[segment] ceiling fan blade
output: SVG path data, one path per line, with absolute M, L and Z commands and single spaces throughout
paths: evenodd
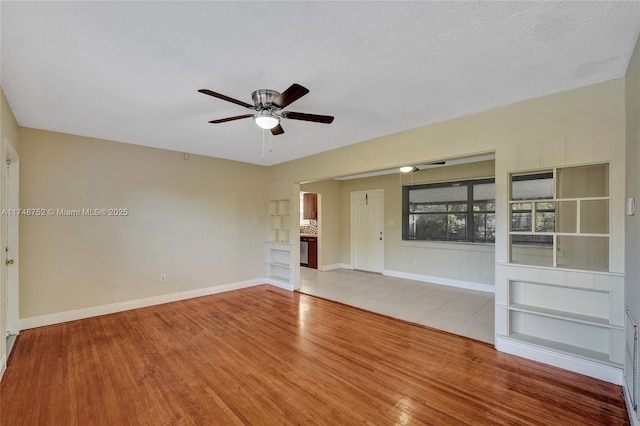
M 217 93 L 207 89 L 199 89 L 198 92 L 212 96 L 232 103 L 248 108 L 253 109 L 255 109 L 255 106 L 236 99 Z
M 329 124 L 333 122 L 334 118 L 333 116 L 320 115 L 304 113 L 297 112 L 285 111 L 280 115 L 285 118 L 299 120 L 315 122 Z
M 276 106 L 281 109 L 284 108 L 308 93 L 310 93 L 308 89 L 296 83 L 294 83 L 287 89 L 272 101 L 272 104 Z
M 285 133 L 283 129 L 279 123 L 278 125 L 277 125 L 271 129 L 272 136 L 273 135 L 279 135 Z
M 242 115 L 230 117 L 214 120 L 209 121 L 209 123 L 211 123 L 215 124 L 227 122 L 246 118 L 253 117 L 253 114 L 244 114 L 246 115 Z

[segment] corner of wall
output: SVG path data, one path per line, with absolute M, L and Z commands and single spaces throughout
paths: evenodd
M 625 76 L 625 136 L 626 140 L 625 151 L 625 198 L 640 199 L 640 186 L 638 182 L 640 178 L 640 44 L 640 37 L 636 42 Z M 637 245 L 640 240 L 640 215 L 637 211 L 636 214 L 625 216 L 625 301 L 629 314 L 635 318 L 640 318 L 640 282 L 638 278 L 640 274 L 640 250 Z M 632 365 L 639 360 L 627 359 L 625 363 L 625 398 L 627 403 L 630 419 L 635 426 L 640 426 L 640 414 L 631 408 L 633 404 L 632 398 L 637 389 L 631 389 L 638 383 L 637 369 Z M 627 342 L 627 347 L 631 343 Z

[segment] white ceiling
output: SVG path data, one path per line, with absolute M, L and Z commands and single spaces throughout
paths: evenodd
M 267 165 L 271 165 L 412 128 L 623 76 L 640 29 L 640 2 L 148 2 L 1 2 L 1 82 L 19 125 Z M 206 121 L 250 112 L 242 107 L 196 92 L 203 87 L 252 104 L 251 92 L 262 87 L 282 92 L 295 81 L 311 91 L 285 110 L 336 116 L 331 125 L 289 120 L 282 123 L 286 133 L 272 138 L 272 150 L 262 158 L 262 131 L 249 119 L 213 125 Z

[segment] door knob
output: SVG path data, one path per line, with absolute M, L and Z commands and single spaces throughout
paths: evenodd
M 14 263 L 14 259 L 7 259 L 6 261 L 6 265 L 13 265 Z

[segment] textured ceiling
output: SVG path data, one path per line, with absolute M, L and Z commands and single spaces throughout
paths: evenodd
M 520 101 L 624 76 L 640 27 L 640 2 L 118 2 L 1 2 L 0 81 L 18 122 L 24 126 L 267 165 L 275 164 L 388 134 Z M 285 109 L 336 116 L 333 125 L 287 120 L 282 123 L 286 133 L 272 138 L 272 150 L 262 158 L 263 132 L 249 119 L 210 125 L 207 120 L 248 113 L 245 108 L 196 92 L 203 87 L 251 103 L 251 92 L 262 87 L 282 91 L 295 82 L 308 88 L 310 93 Z

